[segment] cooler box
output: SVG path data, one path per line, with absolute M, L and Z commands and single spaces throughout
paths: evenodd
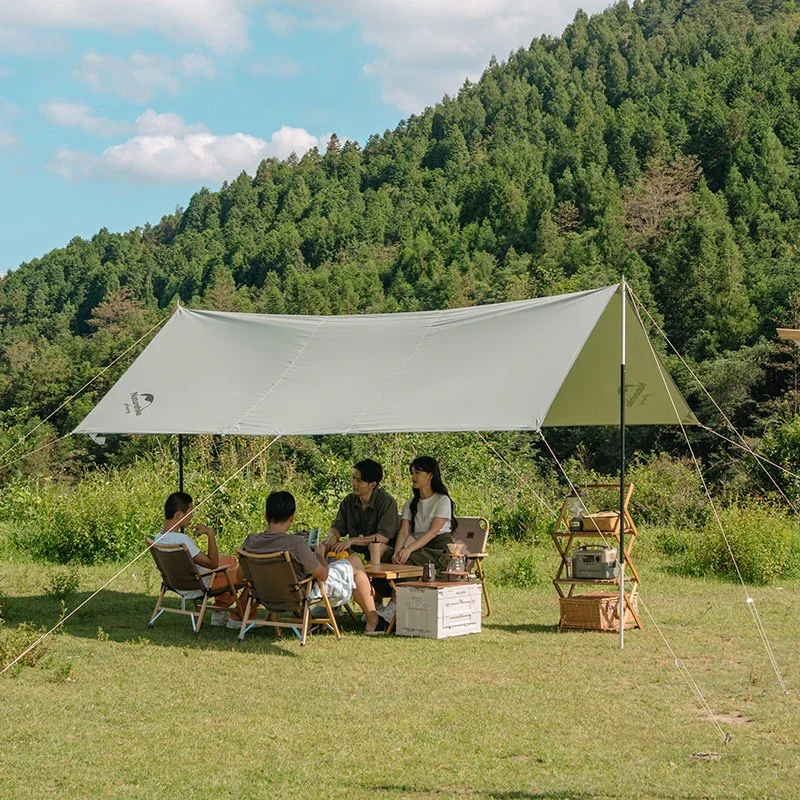
M 397 635 L 440 639 L 455 636 L 481 632 L 481 584 L 477 582 L 408 582 L 397 585 L 397 606 L 396 629 Z

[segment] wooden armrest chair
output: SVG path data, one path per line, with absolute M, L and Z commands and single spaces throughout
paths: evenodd
M 486 606 L 486 617 L 492 613 L 483 568 L 483 561 L 487 554 L 486 549 L 490 528 L 489 521 L 482 517 L 457 517 L 457 528 L 452 534 L 454 542 L 462 542 L 465 546 L 467 558 L 466 563 L 467 572 L 474 572 L 482 587 L 482 591 Z
M 239 613 L 244 613 L 235 589 L 225 566 L 200 572 L 185 544 L 159 544 L 150 539 L 146 539 L 148 546 L 162 579 L 161 590 L 148 626 L 152 628 L 159 616 L 165 612 L 189 615 L 194 635 L 199 633 L 206 610 L 227 611 L 229 607 L 216 605 L 213 601 L 214 597 L 230 592 L 236 598 L 236 607 Z M 164 598 L 167 591 L 171 591 L 182 597 L 181 609 L 163 605 Z M 215 589 L 211 586 L 214 575 L 226 573 L 227 585 Z M 192 602 L 192 609 L 185 609 L 185 600 Z M 208 586 L 203 579 L 208 577 Z
M 309 628 L 316 625 L 328 626 L 338 639 L 342 637 L 323 585 L 313 577 L 298 580 L 288 551 L 266 554 L 257 554 L 239 549 L 237 553 L 242 571 L 250 591 L 238 638 L 241 643 L 246 633 L 255 626 L 269 626 L 275 628 L 276 634 L 280 636 L 282 628 L 289 628 L 299 637 L 301 646 L 305 645 Z M 323 617 L 311 617 L 311 607 L 323 604 L 327 614 Z M 255 618 L 258 604 L 264 606 L 267 611 L 266 619 Z M 318 589 L 320 597 L 312 599 L 311 595 L 315 585 Z M 251 608 L 254 613 L 254 619 L 250 619 Z

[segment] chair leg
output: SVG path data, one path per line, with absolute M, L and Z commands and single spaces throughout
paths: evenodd
M 241 610 L 241 606 L 237 597 L 237 606 L 240 610 L 237 612 L 240 614 L 242 622 L 237 640 L 240 644 L 242 642 L 247 631 L 248 627 L 249 614 L 252 602 L 252 594 L 249 594 L 245 608 Z
M 479 560 L 476 565 L 476 572 L 481 583 L 483 596 L 486 603 L 487 610 L 486 614 L 487 618 L 491 613 L 491 606 L 489 598 L 484 574 L 481 563 Z
M 196 626 L 194 629 L 194 635 L 198 635 L 203 622 L 207 604 L 208 602 L 208 595 L 203 595 L 203 601 L 198 613 L 198 620 Z M 192 617 L 193 623 L 194 627 L 194 617 Z M 197 605 L 195 602 L 195 606 Z
M 239 596 L 228 572 L 224 572 L 229 586 L 229 590 L 235 599 L 235 604 L 237 612 L 244 620 L 246 617 L 245 610 L 242 604 Z M 248 600 L 249 602 L 249 595 Z
M 164 609 L 162 605 L 166 590 L 166 586 L 162 582 L 162 587 L 150 620 L 148 624 L 148 628 L 152 628 L 155 622 L 162 613 L 164 613 Z
M 333 610 L 328 599 L 324 586 L 320 585 L 321 595 L 325 605 L 330 623 L 331 626 L 337 639 L 341 639 L 341 634 L 338 627 Z
M 304 647 L 306 642 L 309 624 L 310 614 L 310 607 L 307 600 L 304 603 L 302 619 L 301 640 L 301 647 Z

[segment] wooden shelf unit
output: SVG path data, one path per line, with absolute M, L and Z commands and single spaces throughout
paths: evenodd
M 560 565 L 552 582 L 560 598 L 573 597 L 578 586 L 620 586 L 620 578 L 606 579 L 577 579 L 573 577 L 566 577 L 569 555 L 577 541 L 587 540 L 594 543 L 601 542 L 619 550 L 620 521 L 618 511 L 611 530 L 606 531 L 590 530 L 570 530 L 569 506 L 572 499 L 577 497 L 585 507 L 584 491 L 590 494 L 594 490 L 620 490 L 619 484 L 585 484 L 577 485 L 565 496 L 557 519 L 551 534 L 554 545 L 560 556 Z M 629 503 L 635 486 L 631 483 L 626 485 L 626 491 L 623 505 L 625 525 L 625 600 L 626 614 L 630 614 L 635 622 L 635 627 L 642 628 L 638 613 L 633 603 L 638 591 L 640 580 L 639 573 L 630 555 L 638 532 L 629 511 Z M 558 629 L 562 629 L 563 620 L 560 619 Z M 565 594 L 564 587 L 568 587 Z

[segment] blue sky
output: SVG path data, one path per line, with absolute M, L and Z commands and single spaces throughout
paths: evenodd
M 402 119 L 458 91 L 465 78 L 477 79 L 493 54 L 500 60 L 541 33 L 559 34 L 580 6 L 589 14 L 603 9 L 608 3 L 541 0 L 141 0 L 0 0 L 0 227 L 0 273 L 66 244 L 74 236 L 90 237 L 102 227 L 121 232 L 153 221 L 181 206 L 203 185 L 215 189 L 244 170 L 252 174 L 261 159 L 324 146 L 331 132 L 364 143 L 369 136 L 394 127 Z

